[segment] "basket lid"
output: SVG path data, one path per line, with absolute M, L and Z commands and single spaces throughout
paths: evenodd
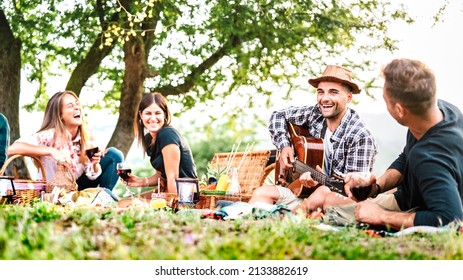
M 14 183 L 14 189 L 15 187 L 16 191 L 21 190 L 44 190 L 45 188 L 45 181 L 39 181 L 21 180 L 15 180 Z

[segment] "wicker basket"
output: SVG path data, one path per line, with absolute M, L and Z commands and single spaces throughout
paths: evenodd
M 40 198 L 41 191 L 45 190 L 46 180 L 31 180 L 15 178 L 13 182 L 16 194 L 13 198 L 13 202 L 16 204 L 26 204 L 31 202 L 35 198 Z M 25 155 L 15 155 L 7 159 L 0 171 L 0 176 L 4 176 L 3 175 L 8 165 L 16 159 L 20 157 L 25 157 Z M 38 167 L 41 171 L 43 178 L 46 178 L 45 174 L 45 170 L 41 162 L 37 157 L 31 156 L 26 156 L 33 159 Z M 13 190 L 11 189 L 7 190 L 7 192 L 9 195 L 13 194 Z
M 244 152 L 237 152 L 234 157 L 231 167 L 237 168 L 241 164 L 238 171 L 238 179 L 241 189 L 241 193 L 238 195 L 207 195 L 201 194 L 200 199 L 196 206 L 197 209 L 215 209 L 217 201 L 224 200 L 236 202 L 237 201 L 248 202 L 250 199 L 254 190 L 259 187 L 262 186 L 265 179 L 268 174 L 265 173 L 265 168 L 270 156 L 271 152 L 270 150 L 262 150 L 260 151 L 254 151 L 250 152 L 245 155 Z M 220 169 L 225 168 L 231 155 L 228 153 L 216 153 L 210 163 L 214 166 L 218 164 Z M 245 156 L 243 162 L 242 163 L 243 156 Z
M 238 171 L 238 178 L 241 188 L 241 192 L 243 196 L 251 195 L 254 190 L 262 185 L 265 178 L 264 170 L 269 159 L 271 151 L 269 150 L 263 150 L 261 151 L 253 151 L 248 153 L 242 163 L 240 163 L 244 155 L 244 152 L 237 152 L 231 165 L 236 168 L 241 164 L 241 165 Z M 216 153 L 211 163 L 213 167 L 218 163 L 220 169 L 225 168 L 230 157 L 230 153 Z

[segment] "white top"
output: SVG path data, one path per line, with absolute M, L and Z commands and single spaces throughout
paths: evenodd
M 325 133 L 324 140 L 324 167 L 323 171 L 324 171 L 326 175 L 330 176 L 330 170 L 331 168 L 330 164 L 331 160 L 330 160 L 332 152 L 333 152 L 333 146 L 330 140 L 331 136 L 332 136 L 332 132 L 327 128 Z
M 53 137 L 56 129 L 51 129 L 38 132 L 28 136 L 22 137 L 15 142 L 25 143 L 33 145 L 42 146 L 53 147 L 59 150 L 67 156 L 71 161 L 71 166 L 77 180 L 85 171 L 86 176 L 91 180 L 95 180 L 101 173 L 101 167 L 97 173 L 91 172 L 91 162 L 88 158 L 85 164 L 79 163 L 80 149 L 80 133 L 72 140 L 58 146 L 53 145 Z M 50 156 L 41 156 L 40 160 L 45 170 L 46 176 L 46 180 L 49 180 L 54 177 L 57 169 L 56 160 Z M 40 169 L 39 170 L 38 180 L 43 179 Z

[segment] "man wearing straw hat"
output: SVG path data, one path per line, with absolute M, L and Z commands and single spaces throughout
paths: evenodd
M 352 79 L 352 72 L 340 66 L 328 65 L 324 71 L 321 77 L 309 79 L 308 83 L 317 89 L 317 104 L 312 106 L 292 107 L 273 112 L 269 124 L 269 130 L 272 141 L 280 153 L 279 160 L 280 168 L 285 169 L 293 168 L 295 154 L 288 131 L 288 123 L 306 128 L 311 136 L 322 139 L 324 144 L 324 169 L 318 168 L 330 177 L 342 175 L 349 172 L 371 172 L 377 152 L 377 145 L 373 136 L 359 116 L 354 110 L 348 107 L 354 95 L 361 92 L 359 87 Z M 302 205 L 303 200 L 295 195 L 290 189 L 277 185 L 264 185 L 254 191 L 250 203 L 259 202 L 273 204 L 284 204 L 294 211 L 301 208 L 309 212 L 319 209 L 323 204 L 325 196 L 330 192 L 329 188 L 312 179 L 309 172 L 301 174 L 299 179 L 302 185 L 314 190 Z

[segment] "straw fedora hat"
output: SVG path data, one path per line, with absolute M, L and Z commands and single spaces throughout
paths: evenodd
M 357 84 L 352 81 L 352 72 L 349 70 L 340 66 L 328 65 L 324 71 L 321 77 L 310 79 L 308 80 L 309 84 L 316 88 L 321 81 L 329 81 L 342 83 L 348 85 L 352 88 L 352 93 L 357 94 L 361 92 L 361 90 Z

